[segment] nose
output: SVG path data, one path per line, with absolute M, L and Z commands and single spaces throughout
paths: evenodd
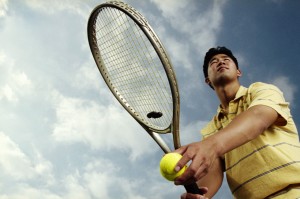
M 222 59 L 220 59 L 218 65 L 218 67 L 226 63 L 225 62 L 223 59 Z

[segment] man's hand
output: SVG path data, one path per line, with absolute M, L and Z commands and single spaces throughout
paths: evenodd
M 185 165 L 189 162 L 192 161 L 188 168 L 187 169 L 182 175 L 175 179 L 175 185 L 179 185 L 190 184 L 196 182 L 200 179 L 206 175 L 216 159 L 219 158 L 218 153 L 218 148 L 217 144 L 213 139 L 208 138 L 204 140 L 199 142 L 192 143 L 175 150 L 176 153 L 180 153 L 183 156 L 177 164 L 175 168 L 176 171 L 179 170 Z
M 209 198 L 205 197 L 205 195 L 202 195 L 187 193 L 185 193 L 181 195 L 181 199 L 207 199 Z M 198 189 L 201 189 L 203 193 L 207 193 L 208 189 L 207 187 L 202 187 Z

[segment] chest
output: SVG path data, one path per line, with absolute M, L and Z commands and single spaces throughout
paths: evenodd
M 221 109 L 219 115 L 217 116 L 218 118 L 217 123 L 218 129 L 224 128 L 225 127 L 238 115 L 248 109 L 249 105 L 249 104 L 246 97 L 241 97 L 240 99 L 234 100 L 230 102 L 228 108 L 226 109 L 227 110 Z

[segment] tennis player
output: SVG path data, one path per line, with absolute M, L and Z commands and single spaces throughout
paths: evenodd
M 216 114 L 201 132 L 204 138 L 202 141 L 193 143 L 182 147 L 175 151 L 183 155 L 176 168 L 178 170 L 192 159 L 192 163 L 184 174 L 176 179 L 175 184 L 177 185 L 188 184 L 192 182 L 197 182 L 198 186 L 207 191 L 205 197 L 198 195 L 184 193 L 181 197 L 182 199 L 209 198 L 213 197 L 219 189 L 223 180 L 223 173 L 225 172 L 229 186 L 234 198 L 245 199 L 251 199 L 272 198 L 279 199 L 283 198 L 292 199 L 300 198 L 300 147 L 298 133 L 294 122 L 290 112 L 289 105 L 285 100 L 282 92 L 274 85 L 258 82 L 252 84 L 247 88 L 240 85 L 239 79 L 242 75 L 236 58 L 228 48 L 224 47 L 219 47 L 215 48 L 211 48 L 206 54 L 204 59 L 203 70 L 206 82 L 214 91 L 219 99 L 220 103 Z

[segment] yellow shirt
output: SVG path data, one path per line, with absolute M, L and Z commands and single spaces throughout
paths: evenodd
M 241 86 L 238 91 L 234 100 L 229 103 L 229 110 L 227 114 L 219 107 L 217 114 L 214 117 L 201 132 L 204 138 L 216 133 L 221 129 L 227 126 L 237 115 L 251 107 L 258 105 L 265 105 L 274 109 L 280 115 L 276 122 L 260 135 L 253 140 L 225 154 L 225 168 L 228 183 L 234 197 L 242 199 L 257 199 L 264 198 L 292 184 L 300 184 L 300 147 L 298 133 L 289 109 L 289 105 L 285 100 L 281 91 L 273 85 L 258 82 L 253 84 L 248 88 Z M 300 190 L 297 194 L 295 198 L 300 196 Z

